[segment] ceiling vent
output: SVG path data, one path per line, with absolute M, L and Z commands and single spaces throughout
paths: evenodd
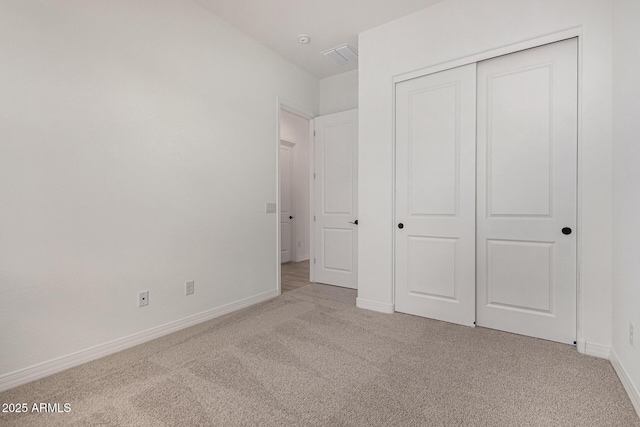
M 354 63 L 358 61 L 358 52 L 353 47 L 348 44 L 344 44 L 326 51 L 322 53 L 323 55 L 334 63 L 338 65 L 345 65 L 350 63 Z

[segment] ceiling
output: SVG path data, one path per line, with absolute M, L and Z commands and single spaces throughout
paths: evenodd
M 443 0 L 194 0 L 199 4 L 318 78 L 323 78 L 355 69 L 358 64 L 336 65 L 320 54 L 324 51 L 342 44 L 348 43 L 357 49 L 359 33 L 437 3 Z M 304 45 L 299 43 L 298 37 L 301 33 L 311 36 L 311 43 Z

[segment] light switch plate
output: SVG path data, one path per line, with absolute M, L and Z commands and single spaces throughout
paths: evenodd
M 267 202 L 265 206 L 265 212 L 268 213 L 276 213 L 276 203 L 271 203 Z

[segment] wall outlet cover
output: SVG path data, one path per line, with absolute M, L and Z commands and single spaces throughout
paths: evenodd
M 190 295 L 194 294 L 194 287 L 195 283 L 194 280 L 190 280 L 192 281 L 187 281 L 185 285 L 185 293 L 186 295 Z
M 146 290 L 145 291 L 141 291 L 138 296 L 138 307 L 141 307 L 148 306 L 149 302 L 149 292 L 150 291 Z

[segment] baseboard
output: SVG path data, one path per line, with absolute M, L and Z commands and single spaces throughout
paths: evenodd
M 600 358 L 609 359 L 611 351 L 610 345 L 609 346 L 587 342 L 583 340 L 579 340 L 577 343 L 577 348 L 578 352 L 591 356 Z
M 273 290 L 231 303 L 146 330 L 74 353 L 0 376 L 0 392 L 31 382 L 88 362 L 126 349 L 212 319 L 249 306 L 271 299 L 278 296 L 277 290 Z
M 356 302 L 356 306 L 359 308 L 390 314 L 394 313 L 394 304 L 383 303 L 357 298 Z
M 620 362 L 613 348 L 610 352 L 610 356 L 609 359 L 613 367 L 621 381 L 639 417 L 640 415 L 640 392 L 634 384 L 624 368 Z
M 310 255 L 306 254 L 308 255 L 304 255 L 298 256 L 296 258 L 296 262 L 301 262 L 310 260 Z

